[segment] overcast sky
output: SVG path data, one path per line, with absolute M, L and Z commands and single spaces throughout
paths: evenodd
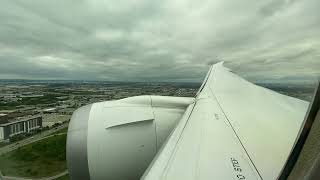
M 0 78 L 39 79 L 73 79 L 98 80 L 153 81 L 201 81 L 204 77 L 210 64 L 223 60 L 228 67 L 238 74 L 252 81 L 268 81 L 279 80 L 302 81 L 316 79 L 320 74 L 320 0 L 224 0 L 162 0 L 158 1 L 146 0 L 2 0 L 0 8 Z

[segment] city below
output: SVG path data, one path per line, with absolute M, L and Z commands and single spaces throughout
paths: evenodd
M 132 96 L 147 95 L 194 97 L 201 84 L 197 83 L 129 82 L 78 81 L 12 80 L 0 80 L 0 161 L 5 163 L 0 163 L 0 176 L 9 179 L 11 177 L 36 178 L 51 177 L 51 179 L 68 179 L 65 152 L 65 145 L 68 123 L 74 110 L 89 103 L 120 99 Z M 268 83 L 259 85 L 286 95 L 308 101 L 312 100 L 314 85 L 273 84 Z

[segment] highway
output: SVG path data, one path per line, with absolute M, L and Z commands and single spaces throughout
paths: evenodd
M 67 123 L 58 127 L 50 129 L 51 130 L 44 131 L 31 137 L 29 137 L 20 141 L 4 146 L 0 148 L 0 155 L 4 154 L 19 148 L 20 147 L 30 144 L 43 139 L 47 136 L 51 134 L 64 128 L 68 127 L 68 125 Z

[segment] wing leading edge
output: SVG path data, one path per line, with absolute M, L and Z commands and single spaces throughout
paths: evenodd
M 152 162 L 142 178 L 146 180 L 158 180 L 181 179 L 191 180 L 198 179 L 234 179 L 238 180 L 247 179 L 276 179 L 279 175 L 288 157 L 297 136 L 302 123 L 308 106 L 307 102 L 279 94 L 272 91 L 255 85 L 237 76 L 224 67 L 221 62 L 212 66 L 204 82 L 197 95 L 195 103 L 190 105 L 182 118 Z

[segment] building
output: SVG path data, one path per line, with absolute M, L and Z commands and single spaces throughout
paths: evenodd
M 72 115 L 73 113 L 76 109 L 74 108 L 65 108 L 57 111 L 61 114 L 68 115 Z
M 40 115 L 34 115 L 36 116 L 32 116 L 20 119 L 16 121 L 10 122 L 0 123 L 0 142 L 4 140 L 6 140 L 15 135 L 26 133 L 28 133 L 36 130 L 37 129 L 42 128 L 42 116 Z
M 48 109 L 44 109 L 42 110 L 43 114 L 49 114 L 56 113 L 57 112 L 57 108 L 46 108 Z

